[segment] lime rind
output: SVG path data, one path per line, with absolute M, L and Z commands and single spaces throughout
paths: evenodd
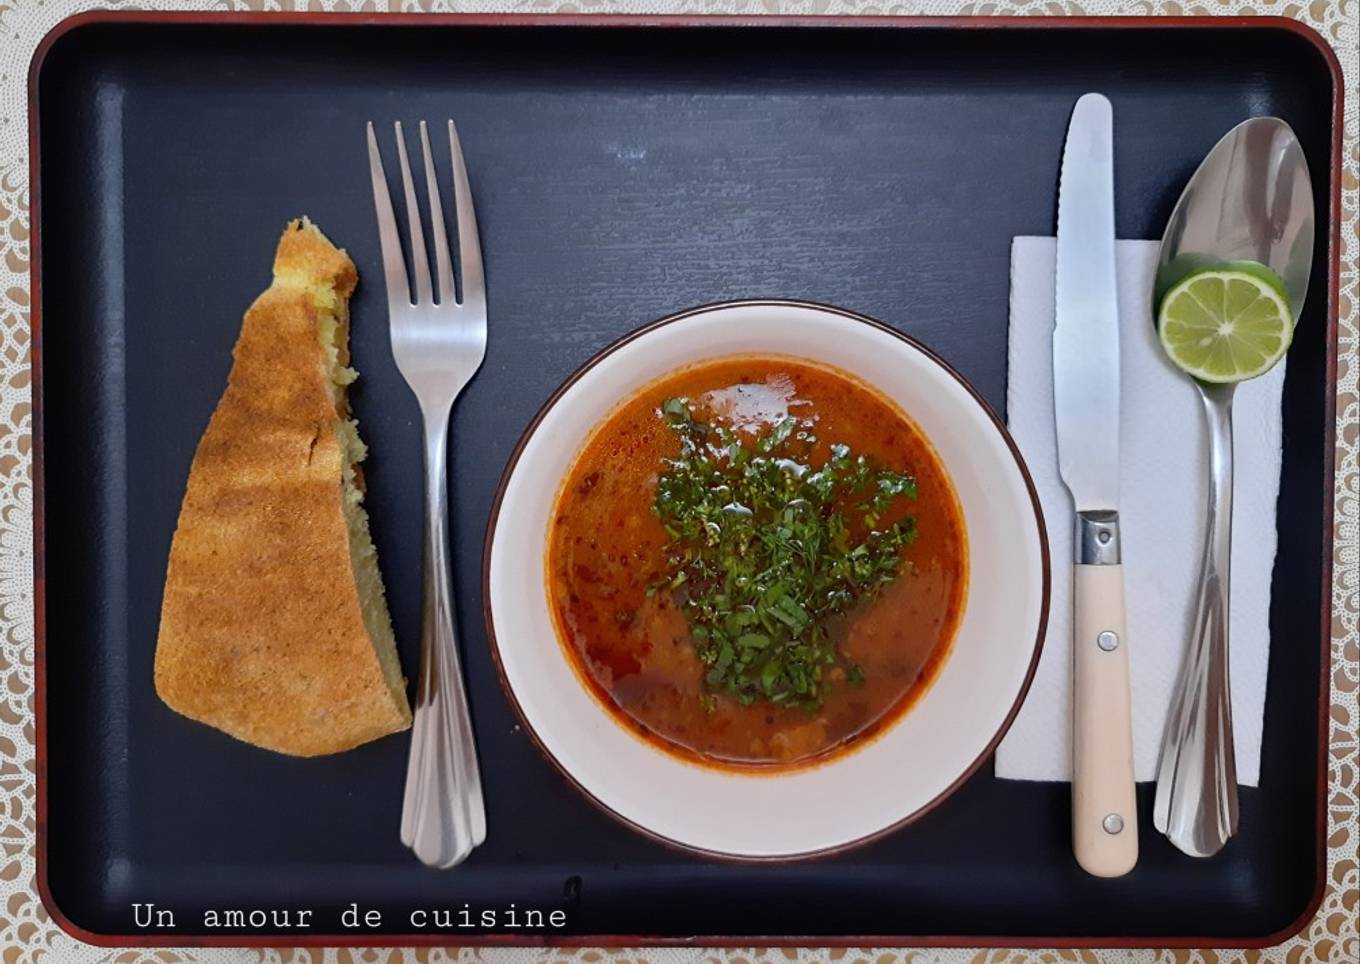
M 1239 265 L 1197 270 L 1180 280 L 1161 300 L 1157 329 L 1163 349 L 1175 365 L 1202 381 L 1224 384 L 1240 382 L 1266 373 L 1284 356 L 1292 340 L 1293 320 L 1283 284 L 1263 266 L 1253 264 L 1249 270 Z

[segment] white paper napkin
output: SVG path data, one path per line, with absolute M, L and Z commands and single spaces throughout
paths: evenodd
M 1130 658 L 1136 780 L 1154 780 L 1165 716 L 1188 639 L 1205 520 L 1208 476 L 1206 431 L 1196 388 L 1164 358 L 1151 322 L 1150 299 L 1158 245 L 1150 241 L 1118 241 L 1117 252 L 1121 329 L 1120 516 Z M 995 756 L 996 775 L 1005 779 L 1070 780 L 1071 712 L 1071 615 L 1072 503 L 1057 471 L 1052 375 L 1055 239 L 1017 236 L 1012 244 L 1008 395 L 1009 427 L 1033 474 L 1046 519 L 1054 569 L 1052 604 L 1041 663 L 1023 708 Z M 1230 615 L 1231 679 L 1237 773 L 1241 785 L 1257 785 L 1269 646 L 1268 615 L 1276 542 L 1275 519 L 1281 460 L 1281 402 L 1284 362 L 1266 375 L 1238 387 L 1234 409 L 1235 472 Z

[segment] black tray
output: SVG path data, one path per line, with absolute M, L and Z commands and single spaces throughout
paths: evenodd
M 34 254 L 38 479 L 39 876 L 49 911 L 79 937 L 104 943 L 506 941 L 640 942 L 708 935 L 710 942 L 898 943 L 1263 944 L 1303 926 L 1322 894 L 1321 711 L 1326 699 L 1340 79 L 1321 39 L 1288 21 L 790 21 L 444 18 L 365 26 L 360 19 L 96 14 L 62 28 L 35 61 L 34 200 L 41 237 Z M 1004 408 L 1010 238 L 1053 231 L 1059 154 L 1074 98 L 1094 88 L 1115 103 L 1119 236 L 1157 237 L 1188 174 L 1222 133 L 1249 114 L 1277 114 L 1295 126 L 1310 159 L 1320 225 L 1313 287 L 1290 358 L 1261 789 L 1242 792 L 1241 833 L 1216 860 L 1185 858 L 1151 829 L 1149 788 L 1140 790 L 1143 858 L 1128 878 L 1103 882 L 1082 874 L 1070 855 L 1068 787 L 997 781 L 985 770 L 926 818 L 862 850 L 820 863 L 738 867 L 674 853 L 614 823 L 565 784 L 519 728 L 494 672 L 480 611 L 482 542 L 492 495 L 515 440 L 555 385 L 608 341 L 650 319 L 697 303 L 748 296 L 796 297 L 847 306 L 909 331 L 958 367 L 999 411 Z M 492 308 L 488 358 L 455 410 L 452 464 L 456 591 L 489 811 L 489 838 L 458 870 L 423 869 L 396 839 L 407 739 L 389 738 L 340 756 L 299 762 L 256 750 L 174 715 L 153 696 L 151 670 L 164 568 L 190 457 L 221 390 L 242 311 L 267 281 L 270 251 L 286 219 L 306 212 L 353 255 L 364 281 L 354 302 L 355 405 L 374 454 L 366 465 L 372 515 L 407 673 L 416 667 L 421 482 L 416 408 L 390 358 L 362 123 L 457 117 L 478 202 Z M 411 908 L 564 908 L 566 930 L 413 932 Z M 313 908 L 311 930 L 203 929 L 202 908 Z M 174 931 L 135 927 L 132 902 L 175 910 Z M 342 929 L 340 913 L 352 903 L 384 912 L 381 929 Z

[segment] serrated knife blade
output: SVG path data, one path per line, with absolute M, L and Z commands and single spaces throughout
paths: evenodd
M 1056 311 L 1053 347 L 1055 408 L 1060 472 L 1078 511 L 1117 509 L 1120 376 L 1114 214 L 1113 155 L 1113 123 L 1111 103 L 1101 94 L 1087 94 L 1078 100 L 1069 125 L 1059 181 L 1055 298 Z
M 1055 415 L 1060 473 L 1073 498 L 1076 517 L 1073 575 L 1073 696 L 1072 825 L 1074 853 L 1080 865 L 1091 874 L 1109 878 L 1127 873 L 1138 861 L 1138 829 L 1134 786 L 1129 666 L 1117 504 L 1120 390 L 1119 326 L 1115 250 L 1112 106 L 1100 94 L 1086 94 L 1077 101 L 1069 124 L 1059 182 L 1053 347 Z

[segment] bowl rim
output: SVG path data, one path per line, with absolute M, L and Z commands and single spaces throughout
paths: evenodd
M 1039 665 L 1047 629 L 1052 593 L 1052 565 L 1047 530 L 1036 487 L 1026 462 L 1004 422 L 970 382 L 945 359 L 917 339 L 863 313 L 815 301 L 797 299 L 757 298 L 719 301 L 684 309 L 646 323 L 607 344 L 568 375 L 540 406 L 515 443 L 496 488 L 486 526 L 482 564 L 482 608 L 492 662 L 502 688 L 521 727 L 541 756 L 586 800 L 617 823 L 672 850 L 732 864 L 777 864 L 830 858 L 865 847 L 917 821 L 940 806 L 983 767 L 1010 728 L 1024 702 Z M 504 669 L 492 611 L 491 580 L 492 549 L 507 488 L 522 455 L 544 418 L 569 390 L 602 361 L 625 346 L 661 328 L 707 313 L 745 307 L 781 307 L 817 310 L 861 323 L 906 343 L 953 378 L 985 413 L 1013 457 L 1034 512 L 1040 553 L 1042 596 L 1031 658 L 1017 695 L 996 731 L 975 759 L 947 786 L 926 803 L 891 824 L 862 836 L 827 847 L 789 854 L 747 855 L 703 848 L 667 837 L 621 814 L 585 788 L 546 746 L 524 711 Z

